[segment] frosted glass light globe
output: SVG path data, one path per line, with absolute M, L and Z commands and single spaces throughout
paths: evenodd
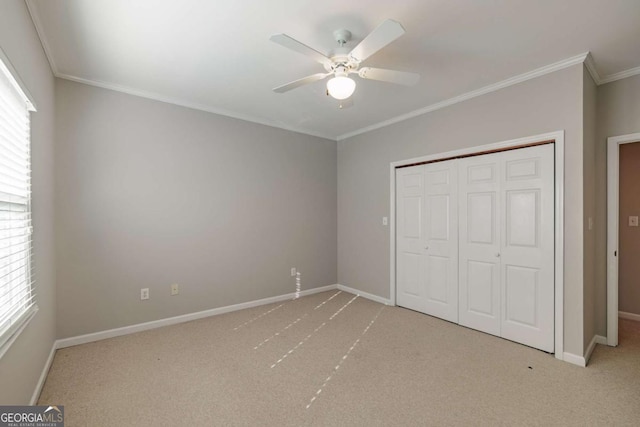
M 327 82 L 327 89 L 329 94 L 336 99 L 341 100 L 349 98 L 354 92 L 356 86 L 356 82 L 350 78 L 345 76 L 338 76 L 331 79 Z

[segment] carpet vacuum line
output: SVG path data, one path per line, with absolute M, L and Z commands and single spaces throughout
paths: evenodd
M 282 303 L 276 307 L 271 309 L 266 312 L 265 312 L 254 318 L 253 318 L 246 322 L 238 326 L 233 329 L 235 331 L 257 320 L 282 307 L 285 303 Z
M 255 350 L 261 347 L 265 344 L 296 324 L 309 315 L 306 313 L 294 321 L 281 330 L 272 335 L 253 348 Z M 316 310 L 331 300 L 343 291 L 338 291 L 333 295 L 313 309 Z
M 307 404 L 306 409 L 309 409 L 313 403 L 318 397 L 328 383 L 337 372 L 341 366 L 361 340 L 370 328 L 374 323 L 384 308 L 386 306 L 382 306 L 377 313 L 363 331 L 362 333 L 355 341 L 343 357 L 341 358 L 331 374 L 326 378 L 324 382 Z
M 328 322 L 332 320 L 341 312 L 355 300 L 360 296 L 356 295 L 330 317 L 329 320 L 324 322 L 302 340 L 295 346 L 282 356 L 281 358 L 271 365 L 272 369 L 284 360 L 291 354 L 301 346 L 317 332 L 325 326 Z

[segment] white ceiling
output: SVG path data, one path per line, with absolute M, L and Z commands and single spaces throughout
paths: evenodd
M 26 0 L 55 74 L 58 76 L 240 118 L 335 139 L 444 104 L 449 100 L 551 64 L 555 64 L 591 51 L 595 71 L 603 81 L 640 73 L 640 0 L 371 0 L 365 1 L 325 0 L 321 1 L 295 0 L 243 1 L 232 0 Z M 334 100 L 326 96 L 324 80 L 284 94 L 273 93 L 271 88 L 323 70 L 319 63 L 269 41 L 271 35 L 283 32 L 328 55 L 337 46 L 331 33 L 343 27 L 353 32 L 352 47 L 388 17 L 401 22 L 407 33 L 370 58 L 363 65 L 416 72 L 423 76 L 417 86 L 410 88 L 358 78 L 353 107 L 338 111 Z

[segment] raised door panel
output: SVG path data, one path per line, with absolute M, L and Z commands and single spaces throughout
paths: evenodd
M 484 155 L 461 159 L 458 164 L 459 172 L 459 284 L 459 324 L 496 335 L 500 334 L 500 250 L 500 186 L 499 178 L 501 168 L 500 157 L 496 155 Z
M 502 292 L 502 315 L 501 336 L 549 352 L 554 352 L 554 145 L 546 144 L 502 153 L 504 172 L 501 181 L 503 196 L 502 210 L 505 215 L 503 229 L 501 278 L 503 283 Z
M 424 247 L 425 255 L 424 272 L 426 292 L 425 313 L 453 322 L 458 322 L 458 226 L 457 203 L 457 160 L 430 163 L 425 166 L 425 243 Z
M 495 263 L 468 260 L 466 268 L 468 280 L 467 299 L 466 303 L 468 311 L 476 315 L 485 316 L 494 319 L 497 308 L 495 302 L 494 284 L 498 273 Z
M 397 284 L 396 297 L 398 305 L 418 311 L 424 312 L 426 295 L 424 269 L 424 169 L 423 165 L 396 169 L 396 266 L 397 275 L 396 280 Z

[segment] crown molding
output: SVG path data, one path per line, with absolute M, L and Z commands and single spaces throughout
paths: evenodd
M 40 20 L 34 0 L 25 0 L 25 3 L 43 49 L 46 57 L 49 63 L 51 69 L 54 75 L 57 75 L 58 69 L 53 56 L 44 31 L 42 24 Z
M 336 141 L 335 137 L 321 133 L 310 131 L 305 129 L 288 126 L 278 122 L 217 108 L 202 104 L 191 102 L 180 98 L 168 96 L 153 92 L 133 88 L 108 82 L 82 78 L 75 76 L 62 73 L 54 73 L 56 77 L 67 80 L 92 86 L 123 93 L 130 95 L 149 99 L 170 104 L 232 118 L 267 126 L 330 140 Z
M 484 87 L 422 108 L 370 126 L 366 127 L 338 136 L 337 140 L 341 141 L 352 137 L 413 118 L 422 115 L 492 92 L 529 80 L 557 71 L 567 68 L 574 65 L 583 63 L 589 54 L 587 52 L 519 75 L 507 79 Z
M 640 75 L 640 66 L 635 68 L 629 69 L 624 71 L 608 75 L 602 78 L 600 84 L 604 84 L 619 80 L 637 75 Z
M 585 66 L 590 74 L 596 85 L 598 85 L 602 84 L 602 80 L 599 74 L 595 65 L 595 63 L 592 56 L 590 52 L 589 52 L 586 57 L 584 63 Z
M 37 7 L 34 0 L 24 0 L 47 59 L 55 77 L 92 86 L 115 91 L 131 95 L 202 111 L 258 124 L 330 140 L 336 141 L 335 136 L 300 128 L 288 126 L 281 123 L 261 118 L 243 114 L 193 102 L 175 97 L 167 96 L 157 93 L 133 88 L 113 83 L 84 78 L 60 72 L 55 61 L 42 24 L 38 14 Z
M 597 86 L 640 74 L 640 67 L 635 68 L 602 77 L 599 74 L 592 56 L 590 52 L 586 52 L 566 59 L 502 81 L 428 106 L 354 131 L 338 136 L 336 140 L 340 141 L 397 123 L 443 108 L 516 84 L 551 73 L 575 65 L 582 63 L 587 69 Z
M 591 54 L 587 52 L 510 78 L 484 87 L 410 112 L 378 123 L 343 134 L 336 137 L 322 133 L 284 125 L 282 123 L 209 106 L 174 97 L 167 96 L 157 93 L 131 88 L 117 84 L 83 78 L 59 72 L 56 62 L 43 28 L 34 0 L 24 0 L 54 76 L 64 79 L 145 98 L 242 120 L 303 134 L 336 141 L 341 141 L 371 131 L 397 123 L 440 109 L 495 91 L 566 68 L 581 63 L 585 65 L 597 86 L 640 74 L 640 67 L 638 67 L 601 77 Z

